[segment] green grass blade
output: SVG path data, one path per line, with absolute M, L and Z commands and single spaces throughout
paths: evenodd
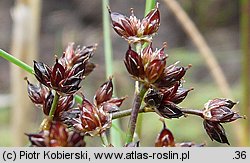
M 103 21 L 103 28 L 104 46 L 105 60 L 106 72 L 106 76 L 107 78 L 113 75 L 113 64 L 112 47 L 110 35 L 110 19 L 107 7 L 108 4 L 109 6 L 109 0 L 103 0 L 102 3 Z M 118 131 L 118 129 L 120 129 L 119 120 L 113 120 L 111 125 L 116 127 L 111 127 L 110 134 L 111 144 L 117 147 L 122 146 L 122 142 L 120 133 L 122 132 Z M 114 89 L 114 93 L 115 95 L 115 91 Z M 115 85 L 114 86 L 115 88 Z

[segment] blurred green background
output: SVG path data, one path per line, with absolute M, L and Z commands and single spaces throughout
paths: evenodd
M 101 0 L 95 0 L 91 1 L 85 0 L 43 0 L 41 4 L 41 22 L 39 28 L 39 33 L 38 60 L 45 62 L 49 65 L 52 65 L 54 55 L 61 55 L 68 42 L 74 42 L 80 45 L 91 45 L 98 42 L 98 47 L 92 61 L 98 65 L 95 71 L 82 82 L 83 85 L 82 90 L 90 100 L 93 96 L 96 89 L 106 80 L 105 73 L 102 26 L 102 17 Z M 240 44 L 240 28 L 239 24 L 240 18 L 240 1 L 234 0 L 208 0 L 204 1 L 190 0 L 178 0 L 178 1 L 194 22 L 212 49 L 232 89 L 235 100 L 241 102 L 243 97 L 241 81 L 241 66 L 242 56 Z M 193 87 L 194 89 L 180 106 L 187 108 L 196 108 L 203 109 L 203 105 L 210 99 L 217 97 L 223 97 L 213 79 L 203 59 L 190 39 L 185 33 L 173 15 L 161 0 L 160 2 L 161 24 L 158 34 L 154 38 L 153 48 L 158 48 L 162 47 L 163 42 L 168 42 L 168 48 L 165 53 L 169 54 L 168 65 L 179 60 L 181 65 L 193 64 L 186 74 L 184 87 L 188 88 Z M 22 77 L 17 81 L 12 81 L 10 73 L 9 63 L 0 58 L 0 146 L 17 146 L 12 140 L 22 135 L 17 135 L 13 134 L 13 108 L 10 107 L 12 97 L 11 92 L 11 82 L 25 82 Z M 114 60 L 114 80 L 116 84 L 117 97 L 128 96 L 121 109 L 131 108 L 133 95 L 133 83 L 125 69 L 123 62 L 124 55 L 128 47 L 126 42 L 115 34 L 115 32 L 111 29 Z M 175 137 L 175 142 L 191 141 L 197 143 L 205 143 L 209 146 L 228 146 L 226 145 L 212 142 L 203 128 L 202 121 L 199 117 L 190 116 L 172 120 L 166 120 L 166 124 L 173 133 Z M 0 0 L 0 48 L 10 52 L 12 45 L 13 24 L 11 16 L 11 12 L 15 4 L 15 0 Z M 153 146 L 156 137 L 162 128 L 162 124 L 159 120 L 159 116 L 153 113 L 146 113 L 143 117 L 142 136 L 140 140 L 142 146 Z M 131 0 L 124 1 L 120 0 L 110 0 L 110 6 L 113 11 L 118 11 L 128 15 L 132 6 L 137 17 L 142 18 L 144 11 L 144 0 L 139 0 L 135 1 Z M 31 104 L 29 109 L 31 113 L 26 116 L 32 120 L 23 128 L 23 133 L 37 132 L 43 117 L 42 112 Z M 233 123 L 224 124 L 229 141 L 232 146 L 239 146 L 236 136 L 237 128 Z M 87 146 L 100 146 L 100 139 L 92 138 L 87 138 L 88 141 Z M 126 131 L 128 117 L 121 119 L 122 128 Z M 239 119 L 239 124 L 249 120 Z M 22 93 L 29 101 L 26 91 Z M 28 142 L 21 142 L 24 145 Z

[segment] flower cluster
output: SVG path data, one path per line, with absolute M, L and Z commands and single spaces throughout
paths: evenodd
M 168 88 L 160 89 L 161 90 L 150 89 L 146 95 L 144 99 L 145 103 L 149 106 L 154 108 L 156 112 L 157 113 L 161 116 L 165 118 L 178 118 L 183 115 L 183 113 L 179 107 L 176 105 L 182 102 L 186 97 L 187 95 L 192 89 L 186 89 L 182 87 L 180 82 L 176 82 L 172 87 Z
M 28 84 L 27 89 L 28 87 L 28 93 L 29 97 L 31 100 L 37 107 L 42 108 L 44 114 L 48 116 L 50 112 L 52 105 L 54 97 L 54 96 L 51 90 L 43 85 L 42 84 L 36 85 L 35 85 L 31 83 L 27 80 Z M 56 110 L 54 114 L 54 119 L 56 120 L 60 120 L 61 118 L 61 114 L 64 112 L 73 108 L 75 102 L 74 99 L 73 95 L 68 95 L 70 96 L 64 96 L 60 97 L 57 105 Z
M 87 136 L 100 136 L 104 145 L 108 147 L 114 147 L 109 143 L 105 133 L 112 126 L 112 118 L 130 115 L 130 118 L 127 132 L 126 143 L 122 147 L 139 147 L 140 141 L 133 140 L 138 114 L 147 110 L 157 113 L 161 118 L 163 126 L 155 141 L 155 147 L 201 147 L 205 144 L 196 144 L 192 142 L 188 142 L 176 143 L 172 132 L 167 128 L 163 118 L 169 119 L 182 117 L 184 115 L 191 114 L 199 116 L 203 119 L 203 125 L 207 133 L 211 139 L 221 143 L 226 143 L 229 145 L 225 130 L 221 124 L 234 121 L 242 117 L 236 112 L 232 110 L 235 103 L 230 100 L 217 98 L 209 101 L 204 105 L 204 110 L 186 109 L 178 106 L 187 96 L 192 89 L 185 89 L 183 86 L 185 75 L 190 66 L 180 66 L 177 62 L 173 64 L 167 64 L 168 55 L 164 51 L 167 46 L 165 42 L 161 49 L 153 49 L 153 37 L 158 31 L 160 24 L 160 19 L 159 2 L 143 19 L 137 19 L 132 9 L 130 18 L 119 13 L 113 12 L 109 9 L 110 16 L 113 28 L 118 35 L 128 41 L 128 49 L 125 54 L 124 61 L 125 66 L 128 72 L 136 82 L 134 102 L 131 109 L 121 111 L 119 108 L 125 99 L 125 97 L 119 98 L 113 96 L 113 85 L 112 78 L 105 82 L 97 89 L 93 98 L 93 102 L 90 102 L 82 92 L 81 100 L 77 106 L 75 104 L 75 97 L 81 86 L 82 80 L 93 71 L 96 66 L 90 61 L 96 49 L 97 45 L 82 47 L 78 46 L 74 49 L 74 43 L 69 43 L 61 57 L 55 57 L 55 62 L 51 67 L 42 62 L 34 61 L 34 75 L 39 82 L 38 84 L 32 84 L 27 78 L 27 89 L 29 97 L 36 106 L 42 109 L 46 117 L 42 123 L 40 132 L 33 134 L 26 134 L 32 146 L 43 147 L 82 147 L 87 146 L 83 138 Z
M 167 66 L 166 63 L 167 56 L 164 52 L 165 45 L 160 49 L 154 51 L 152 47 L 152 43 L 146 47 L 139 53 L 131 49 L 130 45 L 129 48 L 126 53 L 124 61 L 126 67 L 128 71 L 132 76 L 136 80 L 140 81 L 146 85 L 151 86 L 156 88 L 169 87 L 170 87 L 177 82 L 180 81 L 185 74 L 188 67 L 184 67 L 176 65 L 178 63 Z
M 88 135 L 94 136 L 99 134 L 111 127 L 111 125 L 112 117 L 110 113 L 118 111 L 120 106 L 124 100 L 126 98 L 112 98 L 113 91 L 113 87 L 112 80 L 110 77 L 110 80 L 109 80 L 100 86 L 100 87 L 96 92 L 95 96 L 94 97 L 94 103 L 89 102 L 84 96 L 83 98 L 82 105 L 79 105 L 79 110 L 76 109 L 70 110 L 64 113 L 64 122 L 72 126 L 79 131 L 84 133 Z
M 56 121 L 52 122 L 50 122 L 48 130 L 42 130 L 40 133 L 36 134 L 27 134 L 31 143 L 31 146 L 42 147 L 83 147 L 87 144 L 83 141 L 84 135 L 78 132 L 74 131 L 68 131 L 67 126 L 66 126 L 60 122 Z
M 138 89 L 143 88 L 143 91 L 138 90 L 138 96 L 146 102 L 146 107 L 153 108 L 155 112 L 165 119 L 178 118 L 186 114 L 194 114 L 204 119 L 204 126 L 208 134 L 212 140 L 215 140 L 221 143 L 228 143 L 222 123 L 231 122 L 242 117 L 238 114 L 230 109 L 236 104 L 228 99 L 215 99 L 208 102 L 205 106 L 204 111 L 199 110 L 189 111 L 176 106 L 183 101 L 192 89 L 184 89 L 182 85 L 184 76 L 190 66 L 184 67 L 178 65 L 178 62 L 173 64 L 167 65 L 166 60 L 167 62 L 168 55 L 163 52 L 167 45 L 164 43 L 162 48 L 154 50 L 152 45 L 153 43 L 153 37 L 158 31 L 160 24 L 160 18 L 159 3 L 157 3 L 154 9 L 153 9 L 141 20 L 137 19 L 132 9 L 131 12 L 131 16 L 128 17 L 119 13 L 113 12 L 109 9 L 112 25 L 116 33 L 127 41 L 128 41 L 129 46 L 124 59 L 124 63 L 128 72 L 132 77 L 132 78 L 138 82 L 140 86 Z M 158 136 L 156 146 L 177 146 L 175 145 L 171 132 L 164 126 L 162 133 Z M 179 146 L 193 146 L 193 143 L 183 143 Z M 131 123 L 136 122 L 137 115 L 134 115 L 135 119 L 130 121 Z M 137 106 L 141 105 L 140 101 L 135 101 Z M 139 106 L 131 109 L 133 110 L 139 110 Z M 145 91 L 145 95 L 139 94 Z M 134 113 L 138 113 L 138 111 L 134 111 Z M 129 126 L 134 126 L 133 124 Z
M 212 140 L 215 140 L 221 143 L 227 143 L 229 146 L 229 143 L 226 136 L 225 130 L 221 124 L 219 123 L 225 123 L 235 121 L 235 120 L 243 117 L 240 115 L 232 110 L 231 111 L 232 107 L 237 103 L 230 101 L 232 100 L 224 99 L 216 98 L 216 99 L 208 101 L 204 106 L 205 108 L 203 112 L 204 121 L 203 122 L 204 127 L 209 136 Z
M 92 71 L 95 67 L 92 63 L 89 63 L 89 59 L 93 56 L 93 52 L 94 52 L 96 48 L 95 46 L 85 47 L 84 46 L 81 50 L 79 47 L 75 50 L 73 48 L 73 44 L 69 44 L 69 45 L 62 57 L 59 59 L 56 58 L 55 64 L 51 67 L 50 67 L 44 63 L 34 61 L 34 68 L 35 76 L 39 82 L 48 87 L 49 88 L 56 90 L 57 92 L 61 94 L 65 94 L 69 95 L 73 94 L 80 89 L 80 84 L 83 78 Z
M 83 95 L 82 104 L 75 108 L 74 102 L 75 104 L 74 96 L 79 89 L 81 81 L 95 68 L 95 64 L 88 61 L 93 55 L 97 45 L 80 48 L 79 46 L 74 50 L 74 43 L 70 43 L 61 57 L 56 59 L 55 64 L 51 67 L 50 67 L 44 63 L 34 61 L 34 75 L 40 83 L 36 85 L 31 83 L 27 80 L 28 85 L 27 88 L 29 97 L 36 106 L 42 109 L 45 115 L 50 117 L 44 120 L 41 126 L 41 131 L 37 134 L 27 134 L 32 145 L 33 146 L 85 146 L 85 142 L 83 141 L 84 135 L 96 136 L 104 132 L 111 127 L 112 118 L 110 113 L 113 112 L 118 111 L 120 106 L 125 98 L 112 98 L 113 92 L 113 86 L 111 78 L 99 87 L 94 98 L 94 104 L 91 104 Z M 74 128 L 69 129 L 72 125 Z
M 132 16 L 128 17 L 116 12 L 112 12 L 109 8 L 109 11 L 112 23 L 113 28 L 116 32 L 117 34 L 126 39 L 129 43 L 144 42 L 151 42 L 152 38 L 152 34 L 153 36 L 158 30 L 160 23 L 160 13 L 158 9 L 158 2 L 156 6 L 151 12 L 150 12 L 141 20 L 136 18 L 134 14 L 133 9 L 131 9 L 131 15 Z

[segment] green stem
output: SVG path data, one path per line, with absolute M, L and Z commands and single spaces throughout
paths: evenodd
M 250 58 L 250 9 L 250 0 L 241 0 L 241 7 L 240 26 L 241 39 L 242 59 L 242 76 L 241 74 L 243 90 L 242 96 L 243 94 L 242 101 L 242 111 L 245 116 L 250 117 L 250 64 L 249 66 Z M 244 133 L 241 134 L 242 136 L 241 140 L 243 145 L 250 145 L 250 138 L 249 140 L 250 134 L 250 122 L 245 120 L 244 125 Z
M 143 85 L 142 85 L 139 91 L 140 92 L 135 91 L 135 95 L 133 105 L 131 114 L 128 127 L 126 138 L 126 142 L 127 144 L 132 142 L 133 140 L 133 138 L 136 126 L 137 119 L 140 107 L 144 96 L 148 89 L 148 88 Z
M 109 0 L 103 0 L 102 2 L 103 28 L 104 46 L 105 61 L 106 71 L 106 78 L 108 78 L 113 75 L 113 61 L 112 44 L 110 34 L 110 17 L 107 9 L 107 5 L 109 5 Z M 116 130 L 119 129 L 120 129 L 120 125 L 119 120 L 116 120 L 112 121 L 112 126 L 115 126 L 116 128 L 115 130 L 114 127 L 111 127 L 110 132 L 110 137 L 111 141 L 114 146 L 121 146 L 122 144 L 121 136 L 119 131 Z M 114 88 L 113 95 L 115 95 L 115 85 L 113 82 Z
M 113 63 L 112 46 L 110 36 L 110 19 L 109 14 L 107 8 L 108 3 L 109 5 L 109 0 L 103 0 L 102 6 L 103 18 L 103 28 L 104 46 L 105 61 L 106 71 L 106 76 L 108 77 L 113 74 Z
M 82 102 L 82 97 L 78 96 L 79 95 L 74 95 L 74 100 L 75 98 L 76 102 L 81 104 Z
M 144 15 L 146 16 L 154 7 L 155 5 L 155 0 L 146 0 L 145 9 Z
M 144 16 L 145 16 L 155 7 L 156 1 L 154 0 L 146 0 L 145 7 Z M 143 46 L 144 49 L 148 44 L 149 43 L 144 43 Z
M 54 117 L 54 114 L 56 110 L 60 95 L 56 92 L 55 93 L 53 101 L 49 114 L 49 117 L 52 121 Z
M 11 55 L 1 49 L 0 50 L 0 56 L 5 59 L 14 64 L 18 66 L 24 70 L 32 74 L 34 73 L 33 68 L 28 65 L 27 64 L 23 62 Z
M 107 136 L 105 132 L 102 132 L 100 135 L 101 140 L 104 146 L 105 144 L 106 147 L 110 145 L 108 141 Z
M 34 71 L 32 67 L 21 61 L 8 53 L 1 49 L 0 50 L 0 57 L 1 57 L 14 64 L 18 66 L 22 69 L 29 73 L 34 74 Z M 82 103 L 82 98 L 80 96 L 76 95 L 74 97 L 77 103 Z

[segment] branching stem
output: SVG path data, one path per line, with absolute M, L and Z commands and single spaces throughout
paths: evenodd
M 133 140 L 133 138 L 136 126 L 137 119 L 140 107 L 141 107 L 141 104 L 144 96 L 148 89 L 149 88 L 147 88 L 143 85 L 142 85 L 139 90 L 139 92 L 135 91 L 135 95 L 133 105 L 131 112 L 131 114 L 128 127 L 126 138 L 126 142 L 127 144 L 132 142 Z
M 113 113 L 112 115 L 112 119 L 116 119 L 125 117 L 131 115 L 132 109 L 126 109 L 128 110 L 124 110 L 117 112 Z M 202 110 L 190 109 L 181 109 L 184 114 L 195 115 L 200 117 L 203 118 Z M 144 113 L 155 112 L 154 109 L 146 107 L 141 107 L 143 108 L 140 108 L 138 113 Z

